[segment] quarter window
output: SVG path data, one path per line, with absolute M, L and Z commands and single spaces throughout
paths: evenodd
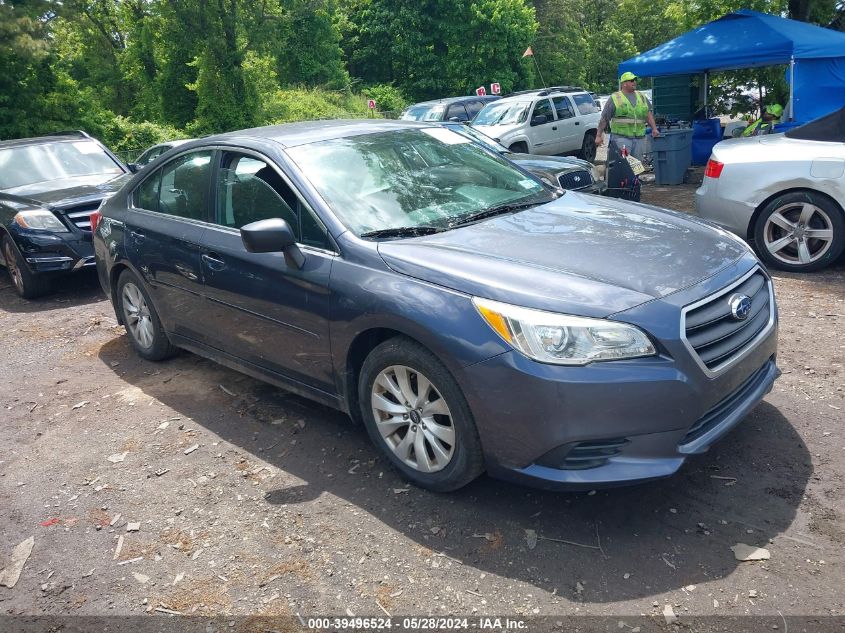
M 596 105 L 592 96 L 587 94 L 580 94 L 572 96 L 580 114 L 584 115 L 599 112 L 599 109 Z

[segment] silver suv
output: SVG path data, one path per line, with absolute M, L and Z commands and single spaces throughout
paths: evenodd
M 514 93 L 484 107 L 473 120 L 471 125 L 509 148 L 512 152 L 551 155 L 566 153 L 577 153 L 579 157 L 593 161 L 596 154 L 595 136 L 600 116 L 600 111 L 590 93 L 578 87 L 562 86 L 539 90 Z

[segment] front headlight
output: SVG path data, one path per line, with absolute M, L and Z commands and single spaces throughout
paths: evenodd
M 13 219 L 19 226 L 26 229 L 45 230 L 56 232 L 70 232 L 54 214 L 47 210 L 39 209 L 18 212 Z
M 486 322 L 508 343 L 523 354 L 539 362 L 566 365 L 584 365 L 592 362 L 624 359 L 655 355 L 656 350 L 644 332 L 633 326 L 608 320 L 572 316 L 531 309 L 475 297 L 473 303 Z

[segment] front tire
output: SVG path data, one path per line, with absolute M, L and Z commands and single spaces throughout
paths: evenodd
M 51 287 L 50 280 L 40 275 L 35 274 L 30 271 L 23 257 L 8 234 L 2 238 L 2 247 L 4 260 L 15 290 L 19 296 L 25 299 L 34 299 L 47 293 Z
M 775 198 L 765 206 L 757 218 L 753 227 L 754 247 L 761 259 L 769 266 L 790 272 L 810 272 L 822 269 L 837 260 L 845 248 L 845 218 L 841 209 L 827 197 L 812 191 L 786 193 Z
M 462 392 L 446 367 L 429 351 L 417 343 L 403 337 L 397 337 L 382 343 L 369 354 L 362 367 L 359 380 L 359 398 L 361 414 L 371 439 L 403 476 L 418 486 L 440 492 L 453 491 L 466 485 L 483 473 L 483 460 L 480 441 L 471 413 Z
M 508 148 L 510 152 L 515 153 L 529 154 L 528 147 L 527 142 L 517 142 L 512 144 Z
M 140 356 L 148 360 L 155 361 L 163 360 L 175 354 L 178 350 L 170 342 L 162 326 L 157 313 L 139 278 L 129 270 L 125 270 L 119 277 L 116 292 L 119 307 L 126 330 L 132 344 Z

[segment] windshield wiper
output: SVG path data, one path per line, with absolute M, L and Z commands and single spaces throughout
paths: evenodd
M 519 210 L 536 206 L 550 201 L 548 200 L 542 200 L 540 201 L 535 200 L 509 203 L 493 206 L 468 216 L 457 218 L 450 223 L 450 226 L 458 226 L 467 224 L 498 215 L 515 212 Z
M 403 237 L 411 237 L 429 235 L 442 231 L 442 228 L 427 226 L 410 226 L 406 227 L 397 227 L 375 230 L 363 233 L 359 236 L 366 238 L 372 237 L 376 238 Z

